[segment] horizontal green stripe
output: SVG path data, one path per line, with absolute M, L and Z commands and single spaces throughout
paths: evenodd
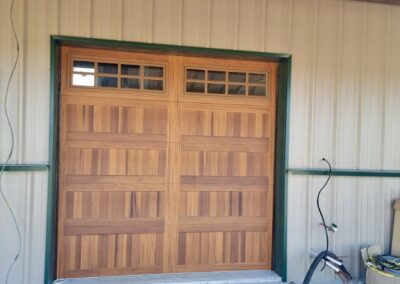
M 275 59 L 278 61 L 287 59 L 291 57 L 289 54 L 281 53 L 273 53 L 253 51 L 244 51 L 214 48 L 208 48 L 191 46 L 173 45 L 166 44 L 148 43 L 128 41 L 123 41 L 106 39 L 90 38 L 56 35 L 52 35 L 51 39 L 59 44 L 65 44 L 71 46 L 94 47 L 107 47 L 132 50 L 136 49 L 143 50 L 149 50 L 158 52 L 178 54 L 196 53 L 196 55 L 217 55 L 235 57 L 239 56 L 246 57 L 252 57 L 255 59 L 259 59 L 263 57 L 267 58 L 268 60 Z
M 5 171 L 47 171 L 49 167 L 49 165 L 47 164 L 7 164 L 4 170 Z M 0 164 L 0 170 L 3 168 L 4 164 Z
M 390 177 L 394 178 L 396 177 L 400 177 L 400 170 L 378 170 L 356 169 L 332 169 L 331 176 L 342 176 L 365 177 Z M 289 168 L 287 171 L 292 174 L 297 175 L 328 175 L 328 170 L 324 169 L 312 168 Z

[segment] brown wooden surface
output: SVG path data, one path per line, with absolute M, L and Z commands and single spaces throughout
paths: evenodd
M 62 47 L 60 125 L 59 194 L 58 235 L 58 277 L 74 277 L 123 274 L 246 269 L 267 269 L 271 268 L 272 238 L 274 135 L 275 115 L 275 91 L 276 63 L 149 54 L 66 47 Z M 116 89 L 73 87 L 70 83 L 72 59 L 92 60 L 98 62 L 148 63 L 165 67 L 164 92 L 153 92 Z M 267 97 L 246 97 L 223 95 L 185 94 L 185 70 L 187 66 L 219 70 L 237 70 L 268 73 Z

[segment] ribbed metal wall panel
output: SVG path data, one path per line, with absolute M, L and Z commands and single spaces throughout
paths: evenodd
M 397 149 L 400 136 L 400 7 L 341 0 L 28 0 L 17 0 L 14 16 L 21 46 L 21 57 L 11 89 L 9 105 L 16 136 L 16 149 L 12 162 L 39 163 L 48 161 L 49 89 L 49 35 L 54 34 L 220 48 L 289 53 L 293 54 L 289 163 L 291 167 L 317 167 L 324 166 L 319 159 L 326 157 L 338 168 L 400 169 L 400 153 Z M 324 193 L 322 204 L 328 220 L 339 224 L 339 232 L 332 236 L 332 248 L 346 259 L 354 276 L 359 276 L 359 247 L 375 242 L 389 249 L 391 229 L 391 201 L 400 197 L 400 179 L 335 177 Z M 47 183 L 46 173 L 7 173 L 3 185 L 17 213 L 23 232 L 23 256 L 14 270 L 11 283 L 40 283 L 44 267 L 45 223 Z M 322 249 L 324 241 L 315 204 L 316 192 L 323 181 L 323 177 L 295 176 L 289 175 L 288 280 L 301 280 L 310 262 L 309 248 Z M 1 0 L 0 8 L 0 93 L 3 98 L 7 78 L 16 52 L 8 20 L 9 1 Z M 15 233 L 4 206 L 0 202 L 0 278 L 4 277 L 5 269 L 15 247 Z M 10 142 L 7 133 L 3 109 L 0 109 L 0 157 L 3 161 Z M 332 279 L 332 273 L 319 274 L 319 279 Z

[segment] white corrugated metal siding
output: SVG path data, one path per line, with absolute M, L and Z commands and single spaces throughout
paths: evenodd
M 10 111 L 16 131 L 16 151 L 12 162 L 25 163 L 40 163 L 48 161 L 49 89 L 49 35 L 53 34 L 233 49 L 291 53 L 293 57 L 290 134 L 290 167 L 316 167 L 323 166 L 319 159 L 326 156 L 336 168 L 400 169 L 400 153 L 397 149 L 400 136 L 400 7 L 339 0 L 113 0 L 16 0 L 15 21 L 21 45 L 21 58 L 12 87 L 12 96 L 9 101 Z M 400 179 L 336 177 L 324 193 L 323 207 L 329 221 L 339 224 L 339 232 L 332 236 L 333 249 L 345 258 L 354 276 L 359 276 L 359 245 L 378 243 L 389 249 L 391 229 L 391 200 L 400 197 Z M 12 275 L 11 283 L 42 283 L 44 266 L 45 224 L 47 181 L 47 173 L 7 173 L 4 182 L 7 195 L 16 209 L 23 236 L 23 254 Z M 323 248 L 324 239 L 315 203 L 317 189 L 323 182 L 323 177 L 289 176 L 288 280 L 301 280 L 309 264 L 309 248 Z M 13 57 L 16 53 L 8 19 L 10 1 L 0 0 L 0 91 L 3 96 Z M 4 278 L 6 266 L 16 247 L 16 234 L 4 205 L 0 202 L 0 279 Z M 3 161 L 9 144 L 3 111 L 0 120 L 0 156 Z M 324 273 L 319 279 L 332 279 L 331 273 Z

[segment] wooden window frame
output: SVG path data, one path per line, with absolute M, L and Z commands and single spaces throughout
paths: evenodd
M 121 61 L 115 60 L 105 60 L 94 57 L 87 56 L 83 57 L 72 56 L 68 58 L 68 88 L 79 89 L 79 88 L 99 90 L 109 90 L 127 92 L 127 91 L 144 92 L 153 92 L 159 94 L 165 94 L 167 89 L 166 83 L 167 73 L 167 66 L 164 64 L 153 64 L 149 65 L 144 62 L 129 61 L 125 60 Z M 85 61 L 94 63 L 94 86 L 73 85 L 72 80 L 74 74 L 78 74 L 82 72 L 73 72 L 73 63 L 76 61 Z M 98 64 L 100 63 L 117 64 L 118 68 L 118 72 L 116 74 L 100 73 L 98 71 Z M 106 87 L 98 86 L 96 79 L 100 77 L 110 77 L 117 78 L 117 87 Z M 159 67 L 163 69 L 163 77 L 146 77 L 143 70 L 147 67 Z M 140 88 L 137 89 L 133 88 L 121 88 L 121 80 L 124 78 L 128 78 L 139 79 Z M 144 80 L 155 80 L 163 82 L 163 90 L 144 89 Z M 136 65 L 140 66 L 140 71 L 139 75 L 134 75 L 122 74 L 122 65 Z

